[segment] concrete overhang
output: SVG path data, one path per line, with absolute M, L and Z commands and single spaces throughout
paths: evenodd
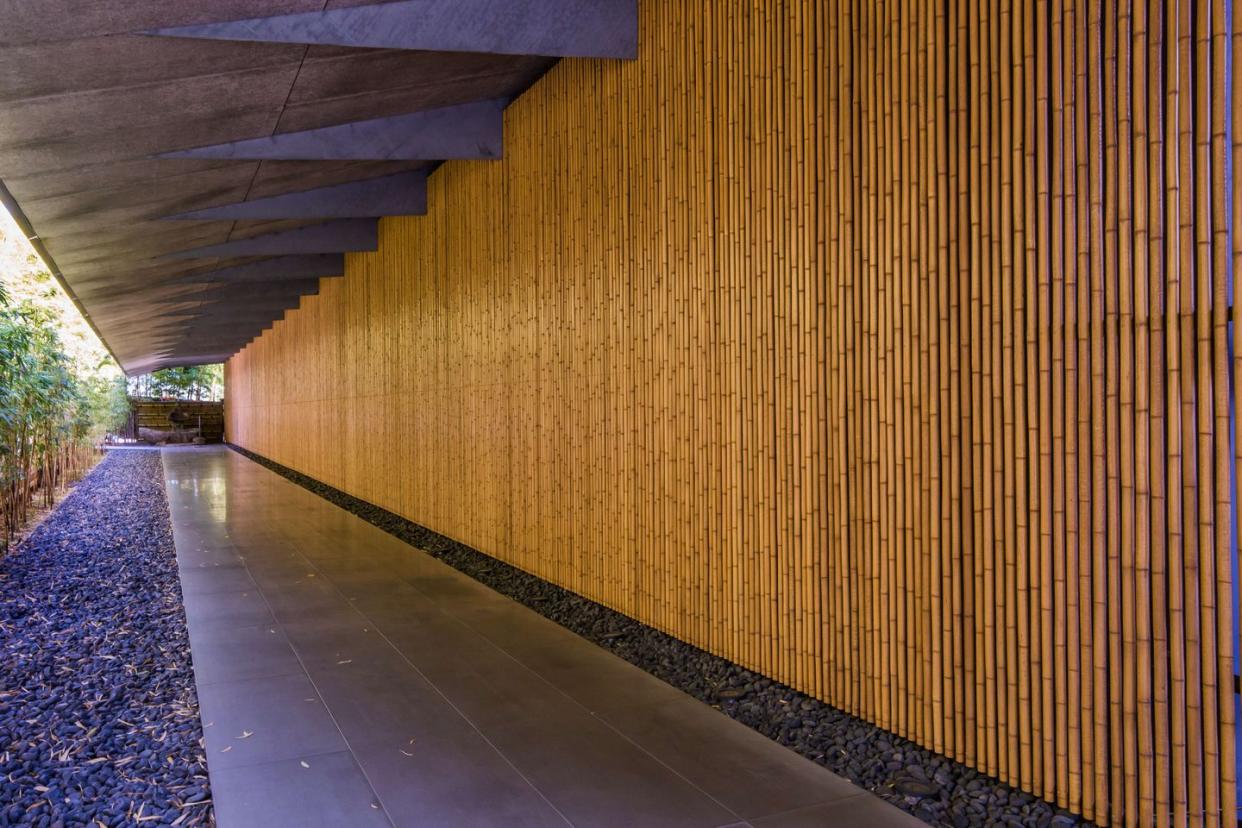
M 564 55 L 627 57 L 634 51 L 636 4 L 631 0 L 403 0 L 388 3 L 324 0 L 223 0 L 209 4 L 169 3 L 164 0 L 52 1 L 13 5 L 0 32 L 0 197 L 127 373 L 227 358 L 315 288 L 315 279 L 341 276 L 340 253 L 367 247 L 345 230 L 383 215 L 418 215 L 429 209 L 421 182 L 443 158 L 463 156 L 452 146 L 454 117 L 472 130 L 486 130 L 481 157 L 503 155 L 485 107 L 517 97 Z M 394 125 L 404 131 L 401 151 L 383 152 Z M 333 236 L 315 244 L 313 225 Z M 293 147 L 301 160 L 283 160 Z M 194 249 L 215 255 L 186 257 Z

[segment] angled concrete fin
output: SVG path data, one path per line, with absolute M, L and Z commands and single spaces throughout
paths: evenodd
M 316 254 L 312 255 L 295 255 L 274 257 L 231 267 L 186 274 L 170 282 L 177 284 L 227 282 L 232 283 L 269 282 L 289 279 L 294 280 L 310 278 L 339 277 L 344 273 L 344 254 Z
M 178 315 L 168 316 L 160 315 L 143 328 L 146 331 L 157 331 L 178 325 L 182 325 L 198 317 L 192 314 Z M 147 314 L 151 316 L 151 310 L 148 309 Z
M 496 159 L 502 156 L 503 100 L 488 100 L 307 130 L 164 153 L 157 158 L 181 158 L 259 160 L 413 160 Z
M 231 328 L 225 328 L 217 326 L 206 326 L 189 328 L 175 341 L 190 342 L 199 347 L 212 346 L 222 343 L 231 343 L 247 341 L 272 325 L 274 320 L 269 320 Z
M 423 215 L 426 211 L 426 173 L 415 171 L 241 202 L 167 216 L 164 220 L 231 220 L 274 219 L 355 218 Z
M 227 283 L 205 283 L 200 291 L 195 293 L 193 297 L 204 300 L 214 300 L 222 298 L 250 298 L 301 295 L 319 292 L 319 279 L 297 279 L 266 282 Z
M 170 258 L 240 257 L 247 256 L 313 254 L 371 251 L 378 249 L 377 219 L 350 219 L 324 223 L 170 254 Z
M 246 328 L 228 332 L 210 331 L 203 331 L 202 335 L 196 336 L 193 331 L 187 331 L 153 341 L 152 345 L 167 346 L 184 344 L 192 346 L 198 349 L 208 349 L 216 350 L 222 347 L 235 345 L 250 340 L 259 334 L 266 326 L 257 324 Z
M 192 341 L 196 332 L 205 340 L 208 336 L 218 339 L 237 337 L 249 338 L 256 335 L 261 330 L 271 325 L 273 321 L 282 317 L 285 309 L 270 311 L 266 316 L 250 318 L 227 323 L 210 320 L 198 320 L 174 329 L 166 329 L 158 333 L 163 340 Z
M 240 292 L 228 290 L 207 290 L 200 294 L 201 300 L 198 310 L 200 315 L 217 315 L 223 318 L 231 318 L 234 313 L 256 311 L 263 308 L 277 307 L 290 302 L 297 303 L 303 295 L 310 295 L 317 292 L 317 284 L 298 290 L 246 292 Z
M 271 325 L 275 319 L 280 318 L 284 311 L 280 311 L 262 319 L 255 319 L 236 324 L 214 323 L 216 322 L 195 323 L 182 329 L 179 334 L 188 339 L 195 333 L 199 334 L 205 339 L 209 337 L 219 340 L 223 340 L 227 338 L 247 338 L 255 335 L 261 330 Z
M 190 38 L 274 42 L 359 47 L 565 57 L 633 59 L 637 56 L 637 0 L 401 0 L 387 3 L 206 24 L 148 30 L 144 34 Z
M 226 300 L 205 302 L 197 319 L 218 321 L 226 323 L 250 322 L 268 315 L 274 316 L 284 311 L 299 306 L 301 299 L 300 295 L 291 297 L 243 299 L 230 301 Z
M 274 319 L 281 317 L 290 308 L 284 305 L 251 309 L 223 315 L 204 314 L 175 325 L 152 326 L 150 335 L 180 335 L 192 329 L 209 328 L 220 330 L 239 330 L 261 326 L 269 323 Z

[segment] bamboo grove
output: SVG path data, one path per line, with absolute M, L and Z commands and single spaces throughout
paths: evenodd
M 641 59 L 622 66 L 563 61 L 507 110 L 504 161 L 444 164 L 431 178 L 429 216 L 382 221 L 378 253 L 349 255 L 345 279 L 331 281 L 226 365 L 227 430 L 237 443 L 775 678 L 1105 825 L 1233 825 L 1236 809 L 1231 512 L 1236 508 L 1230 396 L 1237 393 L 1230 323 L 1238 264 L 1240 93 L 1232 55 L 1242 44 L 1241 4 L 1183 2 L 885 0 L 688 3 L 642 2 Z
M 4 550 L 14 535 L 27 521 L 29 510 L 37 500 L 50 507 L 58 487 L 76 477 L 90 465 L 94 456 L 91 439 L 101 422 L 114 416 L 117 394 L 124 401 L 123 386 L 94 376 L 83 376 L 64 351 L 58 334 L 58 320 L 53 312 L 31 301 L 12 302 L 0 283 L 0 551 Z

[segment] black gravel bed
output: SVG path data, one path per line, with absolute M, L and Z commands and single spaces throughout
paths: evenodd
M 232 449 L 555 622 L 764 735 L 810 759 L 933 826 L 1087 826 L 1086 820 L 769 678 L 707 652 L 595 602 L 231 443 Z
M 214 824 L 179 580 L 159 450 L 112 451 L 31 535 L 0 562 L 0 826 L 193 826 Z

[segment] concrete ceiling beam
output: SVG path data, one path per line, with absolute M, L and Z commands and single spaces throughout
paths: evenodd
M 339 277 L 344 274 L 344 254 L 312 254 L 280 256 L 235 266 L 206 271 L 193 272 L 172 280 L 171 284 L 216 283 L 231 283 L 244 284 L 254 282 L 271 282 L 283 280 L 294 280 Z
M 203 289 L 192 294 L 193 298 L 215 301 L 224 300 L 242 300 L 256 298 L 270 298 L 309 295 L 318 293 L 319 283 L 318 279 L 302 279 L 298 280 L 282 280 L 270 282 L 226 283 L 206 283 L 202 285 Z
M 172 37 L 355 47 L 564 57 L 632 59 L 637 57 L 637 0 L 401 0 L 387 3 L 148 30 L 143 34 Z
M 345 219 L 188 250 L 170 254 L 169 258 L 225 258 L 249 256 L 273 256 L 373 251 L 378 247 L 377 219 Z
M 285 194 L 185 212 L 165 217 L 165 220 L 228 220 L 364 218 L 401 215 L 406 216 L 425 215 L 427 205 L 425 172 L 417 171 Z
M 507 101 L 497 99 L 424 110 L 408 114 L 356 121 L 318 128 L 163 153 L 155 157 L 167 159 L 303 160 L 320 161 L 433 161 L 453 159 L 499 159 L 503 154 L 503 111 Z

